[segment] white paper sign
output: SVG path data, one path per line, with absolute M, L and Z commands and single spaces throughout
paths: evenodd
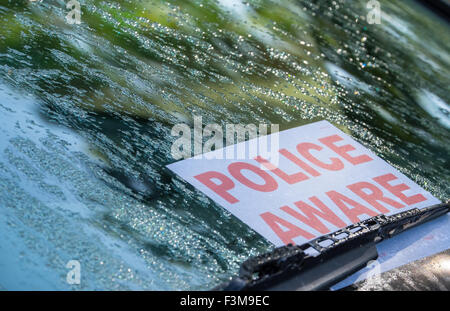
M 440 201 L 378 157 L 372 152 L 326 121 L 320 121 L 228 147 L 168 165 L 170 169 L 197 188 L 278 247 L 289 243 L 302 244 L 310 240 L 368 218 L 381 214 L 391 215 L 413 208 L 421 208 L 440 203 Z M 265 152 L 257 153 L 243 159 L 232 157 L 221 159 L 223 154 L 236 155 L 233 148 L 248 147 L 256 141 L 260 144 L 267 143 L 266 138 L 272 143 L 277 140 L 276 148 L 270 156 Z

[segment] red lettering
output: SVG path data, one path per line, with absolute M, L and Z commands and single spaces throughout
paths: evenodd
M 403 183 L 396 185 L 392 185 L 388 182 L 398 179 L 396 176 L 390 173 L 388 174 L 373 178 L 376 182 L 386 189 L 391 193 L 397 197 L 406 204 L 411 205 L 425 201 L 426 199 L 422 194 L 418 194 L 414 195 L 408 197 L 401 192 L 403 192 L 410 189 L 410 187 Z
M 246 186 L 254 190 L 262 192 L 271 192 L 277 189 L 278 187 L 276 180 L 267 173 L 259 168 L 251 164 L 243 162 L 236 162 L 228 165 L 228 170 L 233 177 L 241 183 Z M 257 184 L 250 180 L 242 174 L 242 170 L 247 170 L 253 172 L 264 180 L 264 184 Z
M 310 152 L 310 150 L 315 150 L 320 151 L 324 148 L 320 146 L 315 144 L 309 143 L 301 143 L 297 145 L 297 149 L 300 154 L 309 161 L 314 164 L 322 168 L 333 171 L 337 171 L 342 169 L 345 167 L 344 166 L 343 162 L 339 159 L 334 157 L 329 159 L 333 162 L 328 164 L 321 161 L 314 157 Z
M 233 181 L 225 175 L 221 173 L 214 171 L 209 171 L 195 176 L 193 177 L 195 178 L 220 196 L 228 202 L 232 204 L 239 202 L 235 197 L 226 192 L 234 188 L 235 185 Z M 222 182 L 219 184 L 215 183 L 211 180 L 216 179 Z
M 258 156 L 254 159 L 268 169 L 283 180 L 289 184 L 294 184 L 299 182 L 305 180 L 309 179 L 309 177 L 301 172 L 289 175 L 265 159 L 260 156 Z
M 315 236 L 308 232 L 281 218 L 269 212 L 267 212 L 260 215 L 262 218 L 269 226 L 282 241 L 283 243 L 288 244 L 295 244 L 293 239 L 299 236 L 303 236 L 307 240 L 313 239 Z M 288 229 L 287 231 L 284 231 L 280 226 L 280 225 Z
M 279 149 L 279 153 L 298 166 L 306 171 L 306 172 L 315 177 L 320 176 L 321 174 L 310 166 L 305 162 L 300 159 L 293 154 L 289 152 L 289 151 L 285 149 L 281 149 L 280 151 Z
M 287 206 L 280 207 L 282 208 L 280 209 L 287 213 L 296 218 L 305 224 L 313 228 L 319 232 L 323 234 L 329 233 L 330 231 L 316 216 L 316 215 L 326 220 L 334 225 L 339 228 L 343 228 L 347 225 L 338 217 L 316 197 L 311 197 L 310 201 L 314 203 L 318 208 L 318 210 L 302 201 L 299 201 L 294 203 L 297 207 L 305 216 L 299 213 Z
M 364 200 L 374 207 L 382 213 L 387 213 L 391 211 L 377 202 L 379 201 L 383 202 L 398 209 L 405 207 L 402 204 L 387 197 L 385 197 L 383 193 L 379 188 L 372 184 L 367 182 L 359 182 L 346 187 Z M 372 193 L 367 193 L 362 189 L 367 189 Z
M 326 193 L 331 200 L 336 204 L 349 219 L 354 223 L 361 221 L 358 217 L 361 215 L 365 214 L 373 217 L 378 215 L 374 211 L 343 195 L 335 191 L 330 191 Z M 353 206 L 355 208 L 348 208 L 346 204 Z
M 352 156 L 348 154 L 348 152 L 356 150 L 352 145 L 348 144 L 342 146 L 338 146 L 333 143 L 340 141 L 344 139 L 337 135 L 333 135 L 331 136 L 319 139 L 320 143 L 321 142 L 335 152 L 354 165 L 356 165 L 371 161 L 372 161 L 372 158 L 367 155 Z

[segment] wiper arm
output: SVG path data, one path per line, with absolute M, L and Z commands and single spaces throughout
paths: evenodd
M 392 237 L 410 228 L 446 214 L 450 211 L 450 201 L 422 209 L 414 209 L 390 216 L 380 215 L 352 225 L 299 246 L 289 245 L 277 248 L 271 252 L 258 256 L 250 258 L 241 265 L 239 276 L 232 279 L 229 283 L 219 286 L 214 290 L 329 290 L 332 285 L 336 284 L 366 266 L 368 262 L 378 258 L 376 243 Z M 310 254 L 312 249 L 316 254 Z

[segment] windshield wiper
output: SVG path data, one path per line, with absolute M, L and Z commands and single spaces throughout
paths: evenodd
M 331 286 L 337 283 L 366 266 L 368 262 L 378 258 L 376 243 L 392 237 L 410 228 L 444 215 L 450 211 L 450 200 L 449 202 L 421 209 L 414 209 L 390 216 L 380 215 L 352 225 L 299 246 L 289 245 L 277 248 L 271 252 L 258 256 L 250 258 L 241 265 L 239 277 L 234 277 L 229 283 L 219 286 L 214 290 L 329 290 Z

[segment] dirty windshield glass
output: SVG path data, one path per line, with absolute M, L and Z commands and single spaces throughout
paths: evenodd
M 0 0 L 0 289 L 147 289 L 152 290 L 211 289 L 238 272 L 239 264 L 249 257 L 271 250 L 273 246 L 246 225 L 164 167 L 176 161 L 170 153 L 176 137 L 171 135 L 172 126 L 181 123 L 192 125 L 194 115 L 202 116 L 204 124 L 277 124 L 284 130 L 321 120 L 327 120 L 357 140 L 442 201 L 449 197 L 450 157 L 450 42 L 448 25 L 413 1 L 380 1 L 380 20 L 370 20 L 369 1 L 213 0 L 207 1 L 101 0 Z M 83 282 L 77 286 L 66 283 L 67 262 L 78 259 L 82 264 Z

